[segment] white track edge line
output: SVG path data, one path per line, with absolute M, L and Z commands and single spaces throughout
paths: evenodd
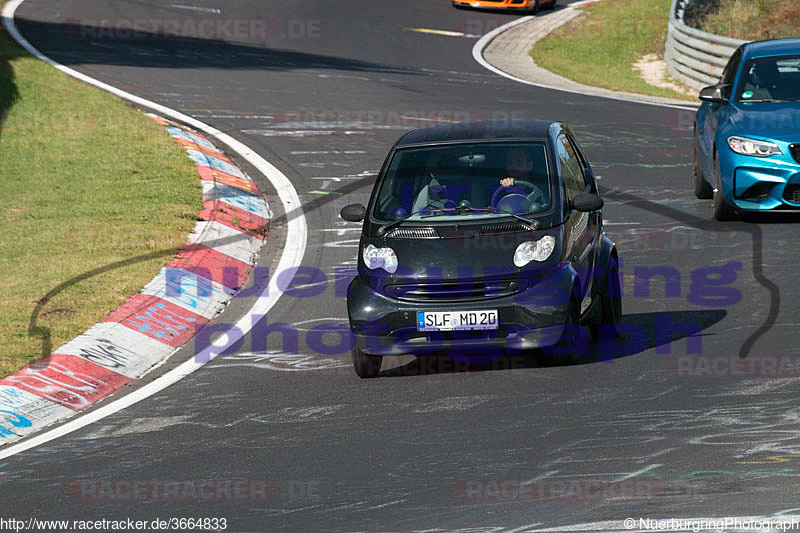
M 76 71 L 51 59 L 40 52 L 19 33 L 14 21 L 14 13 L 25 0 L 10 0 L 2 11 L 3 23 L 10 35 L 31 54 L 68 75 L 127 100 L 147 107 L 163 115 L 183 122 L 216 138 L 241 156 L 261 172 L 275 188 L 285 211 L 288 223 L 286 244 L 278 264 L 276 272 L 300 266 L 306 249 L 307 241 L 307 224 L 298 194 L 291 182 L 282 172 L 247 146 L 215 128 L 175 110 L 126 92 Z M 218 356 L 212 352 L 208 357 L 195 356 L 138 389 L 106 405 L 20 443 L 0 448 L 0 459 L 4 459 L 61 437 L 118 412 L 143 400 L 163 390 L 184 378 Z M 258 298 L 247 314 L 239 319 L 234 326 L 244 335 L 252 329 L 251 315 L 265 315 L 280 298 L 281 292 L 277 284 L 277 275 L 270 277 L 268 296 Z M 229 343 L 233 335 L 227 335 Z M 292 211 L 297 213 L 290 217 Z
M 531 86 L 590 97 L 602 98 L 631 103 L 694 111 L 697 107 L 692 107 L 688 104 L 684 106 L 642 100 L 631 97 L 625 97 L 610 95 L 587 94 L 577 90 L 558 87 L 526 80 L 512 75 L 490 64 L 483 56 L 483 51 L 493 39 L 503 32 L 531 20 L 535 16 L 525 16 L 498 27 L 481 37 L 474 45 L 472 51 L 473 58 L 483 67 L 501 76 L 516 82 Z M 573 9 L 598 0 L 592 0 L 569 5 L 566 9 Z

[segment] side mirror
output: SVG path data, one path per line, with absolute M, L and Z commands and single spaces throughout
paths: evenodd
M 700 101 L 723 104 L 721 103 L 727 103 L 728 99 L 725 93 L 728 86 L 724 84 L 720 84 L 712 86 L 706 87 L 701 90 L 699 97 Z
M 340 212 L 341 218 L 347 221 L 352 222 L 359 222 L 363 221 L 366 215 L 366 207 L 361 204 L 350 204 L 343 207 Z
M 582 212 L 593 212 L 602 208 L 604 204 L 603 199 L 598 195 L 584 192 L 577 195 L 572 203 L 572 207 L 576 210 Z

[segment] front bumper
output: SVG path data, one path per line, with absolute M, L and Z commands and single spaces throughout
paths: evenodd
M 765 211 L 780 210 L 795 211 L 800 210 L 800 162 L 795 160 L 790 153 L 764 158 L 745 156 L 734 153 L 727 146 L 718 148 L 720 155 L 720 175 L 723 195 L 729 203 L 744 211 Z M 788 151 L 788 146 L 781 146 L 784 151 Z
M 795 210 L 800 209 L 800 164 L 795 168 L 757 167 L 751 166 L 739 167 L 734 170 L 731 197 L 732 203 L 741 210 Z
M 565 268 L 555 283 L 535 284 L 514 295 L 452 302 L 409 302 L 388 297 L 370 287 L 364 278 L 356 277 L 350 284 L 348 296 L 348 311 L 351 329 L 360 349 L 374 355 L 428 354 L 455 349 L 465 353 L 475 350 L 476 355 L 485 347 L 499 347 L 510 353 L 553 346 L 561 340 L 567 322 L 572 278 Z M 416 311 L 475 311 L 495 308 L 498 312 L 499 326 L 498 330 L 446 332 L 417 332 Z

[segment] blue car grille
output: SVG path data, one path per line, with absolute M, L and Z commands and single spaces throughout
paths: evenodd
M 795 144 L 790 146 L 790 148 L 792 155 L 797 162 L 800 163 L 800 144 Z

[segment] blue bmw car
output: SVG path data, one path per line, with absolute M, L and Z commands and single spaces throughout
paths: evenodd
M 793 38 L 746 43 L 737 49 L 730 59 L 718 84 L 703 89 L 700 94 L 701 105 L 696 114 L 694 152 L 694 190 L 698 199 L 713 199 L 714 217 L 718 220 L 730 220 L 747 211 L 800 211 L 800 39 Z

